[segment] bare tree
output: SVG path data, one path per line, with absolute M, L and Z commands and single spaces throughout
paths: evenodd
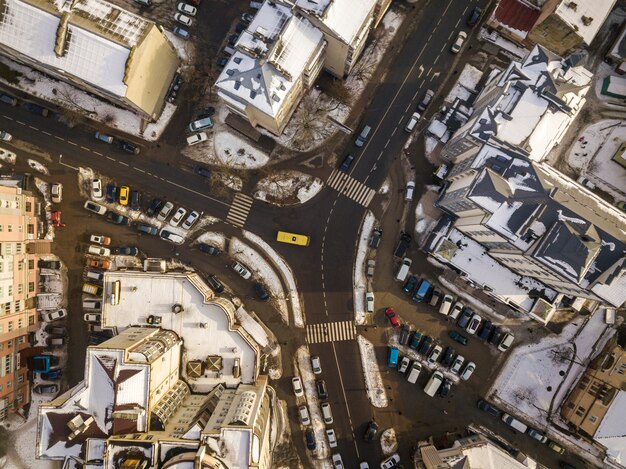
M 68 85 L 63 85 L 53 89 L 53 93 L 62 100 L 64 104 L 66 104 L 68 108 L 77 112 L 96 115 L 99 113 L 94 109 L 89 109 L 82 106 L 78 101 L 74 93 L 74 90 Z
M 326 123 L 326 115 L 330 109 L 313 93 L 308 93 L 301 102 L 293 118 L 294 132 L 292 138 L 292 143 L 293 147 L 299 150 L 304 150 L 310 147 L 314 142 L 321 141 L 333 134 L 334 128 Z

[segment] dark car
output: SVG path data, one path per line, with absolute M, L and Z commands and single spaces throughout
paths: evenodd
M 403 233 L 400 237 L 400 239 L 394 253 L 394 257 L 402 258 L 406 256 L 405 255 L 410 245 L 412 238 L 409 233 Z
M 307 448 L 312 451 L 316 449 L 316 445 L 315 436 L 313 430 L 309 429 L 307 429 L 305 433 Z
M 316 383 L 317 392 L 320 399 L 321 400 L 326 400 L 328 397 L 327 391 L 326 384 L 324 380 L 317 380 Z
M 421 113 L 426 110 L 426 109 L 430 104 L 434 95 L 434 93 L 432 90 L 428 89 L 424 94 L 421 101 L 420 102 L 417 106 L 417 111 Z
M 212 256 L 216 256 L 220 254 L 221 252 L 219 249 L 205 243 L 199 243 L 198 245 L 198 249 L 203 252 Z
M 54 370 L 50 370 L 49 372 L 41 373 L 40 375 L 43 380 L 45 380 L 52 381 L 61 379 L 62 371 L 61 369 L 56 369 Z
M 39 105 L 32 103 L 25 103 L 25 108 L 30 112 L 41 115 L 45 117 L 46 117 L 50 114 L 50 110 Z
M 236 33 L 239 34 L 244 31 L 247 27 L 249 25 L 240 22 L 240 23 L 237 24 L 235 30 Z
M 504 330 L 498 327 L 494 328 L 490 338 L 489 337 L 488 343 L 495 346 L 498 346 L 505 332 Z
M 454 348 L 450 346 L 449 346 L 445 348 L 443 356 L 441 363 L 444 366 L 449 368 L 451 365 L 456 354 L 456 352 Z
M 239 37 L 239 34 L 231 34 L 228 38 L 228 44 L 231 46 L 235 46 L 236 43 Z
M 458 319 L 457 324 L 460 328 L 465 329 L 468 325 L 473 314 L 472 310 L 466 307 L 462 310 L 461 314 Z
M 38 263 L 38 267 L 47 269 L 58 270 L 61 268 L 61 263 L 60 261 L 52 260 L 39 260 Z
M 378 228 L 373 231 L 372 237 L 368 246 L 372 249 L 377 249 L 380 243 L 382 236 L 382 228 Z
M 121 149 L 127 153 L 136 155 L 140 153 L 141 150 L 140 147 L 132 143 L 126 141 L 120 140 L 119 143 Z
M 413 335 L 409 344 L 410 349 L 417 349 L 422 338 L 422 333 L 419 331 L 414 331 Z
M 351 165 L 354 160 L 354 156 L 350 154 L 348 154 L 344 159 L 339 168 L 342 171 L 347 172 L 349 169 Z
M 140 210 L 141 207 L 140 200 L 141 199 L 140 194 L 138 191 L 133 190 L 131 193 L 130 202 L 130 206 L 131 210 L 135 210 L 136 211 Z
M 42 394 L 54 394 L 58 393 L 60 387 L 56 384 L 41 384 L 39 385 L 34 386 L 33 390 L 35 393 Z
M 216 63 L 219 69 L 225 67 L 228 62 L 228 58 L 222 56 L 217 59 Z
M 405 284 L 403 288 L 403 291 L 408 294 L 412 294 L 413 290 L 414 290 L 417 283 L 417 278 L 415 275 L 411 275 Z
M 67 331 L 65 327 L 61 326 L 53 325 L 48 325 L 44 328 L 45 332 L 49 334 L 53 334 L 59 336 L 65 336 L 67 335 Z
M 493 323 L 489 320 L 484 320 L 482 324 L 482 326 L 478 334 L 478 336 L 481 340 L 486 341 L 489 337 L 490 336 L 493 329 Z
M 147 216 L 151 217 L 155 215 L 161 208 L 163 204 L 163 203 L 162 199 L 154 198 L 151 202 L 146 212 Z
M 158 234 L 158 228 L 154 226 L 142 223 L 138 223 L 136 226 L 136 230 L 140 232 L 154 236 Z
M 496 418 L 500 418 L 502 414 L 502 412 L 485 401 L 481 399 L 477 403 L 478 408 L 482 411 L 487 413 L 492 416 Z
M 211 289 L 212 289 L 217 293 L 221 293 L 225 290 L 223 285 L 218 279 L 215 275 L 211 274 L 206 277 L 206 280 Z
M 468 339 L 467 338 L 456 331 L 449 331 L 448 336 L 453 340 L 463 345 L 467 345 L 468 341 Z
M 134 247 L 120 247 L 116 248 L 113 248 L 112 253 L 118 255 L 138 256 L 139 252 L 138 248 Z
M 265 301 L 269 300 L 270 297 L 269 294 L 265 288 L 261 283 L 255 283 L 254 285 L 254 289 L 255 293 L 260 300 Z
M 181 87 L 182 87 L 183 81 L 182 75 L 180 73 L 176 73 L 169 88 L 167 96 L 167 101 L 171 103 L 174 102 Z
M 376 436 L 378 429 L 378 424 L 374 421 L 370 421 L 364 435 L 364 440 L 368 442 L 370 442 L 374 440 Z
M 479 7 L 474 7 L 472 11 L 470 13 L 467 19 L 466 24 L 471 27 L 475 26 L 478 22 L 482 14 L 482 9 Z
M 433 341 L 432 337 L 426 335 L 423 339 L 419 349 L 418 352 L 423 355 L 427 355 L 430 352 L 433 345 Z
M 105 220 L 112 223 L 120 225 L 128 225 L 129 223 L 129 218 L 111 211 L 108 211 L 105 216 Z
M 18 101 L 17 100 L 17 99 L 13 97 L 6 94 L 0 94 L 0 101 L 1 101 L 12 106 L 16 106 Z
M 108 340 L 108 337 L 98 334 L 93 334 L 93 333 L 89 335 L 88 341 L 90 345 L 98 345 Z
M 445 378 L 444 379 L 438 391 L 439 396 L 443 398 L 447 397 L 449 395 L 451 388 L 451 382 L 449 379 Z
M 106 189 L 106 201 L 109 203 L 114 203 L 117 201 L 118 193 L 118 187 L 113 184 L 107 184 Z
M 249 24 L 253 21 L 254 17 L 252 14 L 245 12 L 243 12 L 240 18 L 242 23 Z
M 189 31 L 179 26 L 174 26 L 172 30 L 173 33 L 178 36 L 184 39 L 188 39 L 190 35 Z
M 400 336 L 399 341 L 400 345 L 406 345 L 408 341 L 410 334 L 411 330 L 409 325 L 405 323 L 406 324 L 403 324 L 400 332 Z
M 207 178 L 211 176 L 211 171 L 207 168 L 203 166 L 196 165 L 193 169 L 193 172 L 198 175 Z

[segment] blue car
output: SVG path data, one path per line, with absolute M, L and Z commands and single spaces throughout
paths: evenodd
M 188 39 L 190 35 L 188 31 L 187 30 L 183 28 L 178 26 L 174 26 L 172 30 L 173 33 L 178 36 L 184 39 Z
M 344 172 L 348 171 L 351 165 L 354 160 L 354 156 L 350 154 L 348 154 L 343 161 L 339 169 Z
M 114 203 L 117 201 L 118 193 L 118 187 L 113 184 L 107 184 L 106 189 L 106 201 L 109 203 Z
M 413 291 L 417 283 L 417 278 L 415 275 L 411 275 L 405 284 L 403 288 L 404 292 L 410 295 Z
M 45 372 L 40 375 L 43 380 L 57 380 L 61 378 L 62 372 L 59 368 L 55 370 L 50 370 L 49 372 Z

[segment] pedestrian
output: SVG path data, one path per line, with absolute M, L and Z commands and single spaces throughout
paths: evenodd
M 448 413 L 444 408 L 443 413 L 446 415 L 448 415 Z
M 587 156 L 589 154 L 587 153 L 583 153 L 583 156 Z

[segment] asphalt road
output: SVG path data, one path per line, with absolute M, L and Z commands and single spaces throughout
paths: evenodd
M 350 142 L 344 153 L 353 152 L 357 157 L 350 170 L 351 177 L 375 189 L 379 188 L 408 137 L 403 128 L 426 88 L 437 89 L 445 80 L 459 58 L 448 51 L 459 29 L 467 30 L 463 19 L 474 5 L 488 3 L 450 0 L 446 2 L 431 1 L 421 7 L 421 20 L 392 64 L 360 123 L 372 125 L 373 130 L 366 145 L 359 152 Z M 294 269 L 305 304 L 307 324 L 353 320 L 352 280 L 355 240 L 365 208 L 327 187 L 311 202 L 299 207 L 280 209 L 255 200 L 245 227 L 272 243 L 277 228 L 311 235 L 311 246 L 307 249 L 284 245 L 274 246 Z M 26 149 L 20 141 L 30 141 L 49 152 L 52 162 L 50 166 L 69 176 L 77 166 L 88 166 L 121 184 L 126 183 L 143 192 L 167 196 L 168 200 L 225 220 L 232 199 L 213 197 L 205 180 L 191 172 L 191 167 L 177 164 L 167 154 L 178 155 L 180 136 L 169 131 L 160 146 L 148 145 L 140 156 L 131 156 L 114 147 L 95 141 L 92 130 L 83 128 L 71 129 L 52 119 L 34 115 L 21 108 L 0 108 L 0 127 L 14 134 L 16 147 Z M 365 393 L 358 349 L 355 341 L 310 345 L 311 353 L 320 355 L 329 392 L 339 441 L 339 451 L 348 467 L 355 467 L 360 460 L 368 460 L 372 468 L 382 457 L 379 445 L 364 443 L 361 438 L 368 421 L 374 417 L 383 424 L 397 426 L 400 432 L 401 454 L 405 462 L 416 437 L 447 431 L 471 418 L 477 422 L 485 419 L 469 402 L 480 396 L 481 388 L 469 383 L 469 397 L 446 404 L 443 400 L 428 400 L 392 373 L 384 375 L 390 386 L 391 408 L 376 411 L 370 404 Z M 418 171 L 416 194 L 420 193 L 432 170 L 421 154 L 413 162 Z M 172 252 L 173 248 L 157 240 L 141 239 L 141 247 L 155 254 Z M 377 315 L 378 328 L 359 331 L 378 344 L 385 341 L 385 323 Z M 205 270 L 220 268 L 219 261 L 204 260 L 197 266 Z M 121 242 L 137 241 L 137 234 L 119 234 Z M 107 233 L 110 228 L 97 221 L 88 230 L 100 229 Z M 294 428 L 298 427 L 295 409 L 292 405 L 290 415 Z M 377 349 L 379 363 L 385 362 L 384 346 Z M 288 389 L 290 376 L 286 376 L 280 384 L 283 390 Z M 420 395 L 416 400 L 404 398 L 407 392 Z M 519 445 L 535 448 L 521 436 Z M 177 117 L 176 129 L 189 116 Z M 181 259 L 193 261 L 193 256 L 186 252 Z M 443 414 L 449 404 L 455 415 Z M 499 423 L 487 422 L 507 434 Z M 79 218 L 80 207 L 71 208 Z M 69 278 L 79 286 L 80 278 Z M 489 374 L 481 368 L 485 381 Z M 300 432 L 293 435 L 297 441 L 301 436 Z M 395 236 L 387 231 L 384 236 Z

